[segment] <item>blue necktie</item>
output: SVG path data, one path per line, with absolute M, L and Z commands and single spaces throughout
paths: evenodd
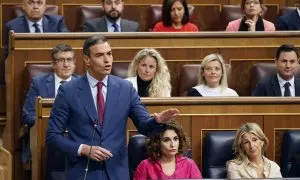
M 114 32 L 119 32 L 119 28 L 118 24 L 114 23 L 112 25 L 114 28 Z
M 291 96 L 290 88 L 288 88 L 292 85 L 288 82 L 287 81 L 284 85 L 285 89 L 284 96 Z
M 35 33 L 41 33 L 41 31 L 37 23 L 34 23 L 33 25 L 35 28 Z

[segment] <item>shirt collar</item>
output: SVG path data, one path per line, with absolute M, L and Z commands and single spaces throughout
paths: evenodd
M 271 166 L 271 163 L 267 160 L 269 159 L 266 159 L 263 155 L 262 157 L 264 165 L 264 169 L 268 168 L 267 167 Z M 250 166 L 254 167 L 258 167 L 256 165 L 250 162 L 248 158 L 246 158 L 245 163 Z
M 106 16 L 105 18 L 107 25 L 107 27 L 112 27 L 112 26 L 115 22 L 118 26 L 119 30 L 121 30 L 121 25 L 120 24 L 121 18 L 119 18 L 114 22 L 110 21 Z
M 280 77 L 280 76 L 277 72 L 277 76 L 280 87 L 284 87 L 285 83 L 288 82 L 290 83 L 292 88 L 294 88 L 294 84 L 295 86 L 294 81 L 294 76 L 289 80 L 287 81 Z
M 59 77 L 56 73 L 55 74 L 54 72 L 55 82 L 60 83 L 62 81 L 67 81 L 67 82 L 71 80 L 72 76 L 68 77 L 67 79 L 63 79 Z
M 300 18 L 300 8 L 297 8 L 297 10 Z
M 30 28 L 31 27 L 32 27 L 34 23 L 35 25 L 35 23 L 39 25 L 39 27 L 43 27 L 42 24 L 43 16 L 39 21 L 35 22 L 34 22 L 28 19 L 26 15 L 26 19 Z
M 87 73 L 87 78 L 89 83 L 91 87 L 93 87 L 97 86 L 97 84 L 99 81 L 93 77 L 88 73 L 88 70 L 87 72 L 86 75 Z M 102 81 L 103 85 L 106 87 L 107 87 L 108 79 L 108 75 L 106 76 L 105 77 Z

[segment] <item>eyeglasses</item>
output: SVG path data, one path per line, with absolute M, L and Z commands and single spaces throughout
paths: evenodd
M 257 5 L 261 3 L 258 1 L 245 1 L 245 5 L 250 5 L 252 4 Z
M 66 62 L 68 63 L 72 63 L 74 60 L 74 58 L 65 58 L 67 59 L 63 58 L 62 58 L 55 59 L 56 62 L 62 64 Z
M 118 0 L 114 1 L 110 0 L 105 0 L 104 3 L 108 5 L 112 5 L 114 2 L 117 6 L 118 5 L 122 3 L 122 0 Z
M 27 6 L 28 4 L 29 6 L 34 7 L 35 5 L 39 7 L 45 4 L 44 1 L 35 1 L 31 0 L 27 2 Z

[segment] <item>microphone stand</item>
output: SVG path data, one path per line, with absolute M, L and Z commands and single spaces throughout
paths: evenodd
M 92 136 L 92 140 L 88 156 L 88 159 L 85 170 L 84 180 L 86 180 L 87 175 L 89 166 L 91 152 L 94 141 L 95 131 L 96 133 L 97 124 L 96 123 L 97 119 L 95 119 L 94 124 L 94 128 Z

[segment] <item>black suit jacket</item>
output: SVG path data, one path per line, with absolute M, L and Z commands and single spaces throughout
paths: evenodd
M 4 45 L 5 52 L 4 53 L 4 58 L 6 58 L 8 54 L 8 47 L 9 31 L 12 30 L 17 33 L 30 33 L 27 20 L 25 15 L 18 17 L 6 23 L 5 28 L 5 32 L 4 36 L 5 40 Z M 43 32 L 68 32 L 67 26 L 65 25 L 63 17 L 58 15 L 45 15 L 44 14 L 42 23 L 43 25 Z
M 90 20 L 86 21 L 83 26 L 83 31 L 86 32 L 108 32 L 108 30 L 106 20 L 104 16 Z M 121 19 L 120 23 L 121 27 L 121 31 L 124 32 L 137 32 L 140 30 L 139 25 L 137 22 L 132 21 L 124 19 Z
M 262 81 L 258 83 L 252 94 L 252 96 L 282 96 L 279 83 L 277 76 L 277 74 L 273 74 L 271 77 L 267 78 Z M 299 78 L 295 78 L 295 96 L 300 96 L 300 80 Z
M 297 9 L 293 11 L 292 12 L 280 17 L 277 23 L 276 28 L 278 30 L 300 30 L 300 17 L 298 12 Z

